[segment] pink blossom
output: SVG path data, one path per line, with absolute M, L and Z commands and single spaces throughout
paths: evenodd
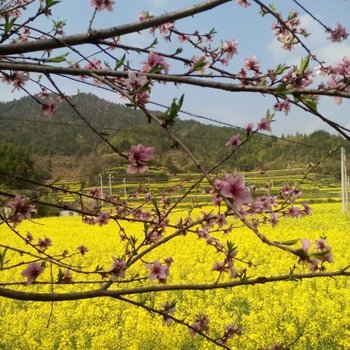
M 293 190 L 287 185 L 285 185 L 281 188 L 280 195 L 281 196 L 284 198 L 292 194 Z
M 128 158 L 130 163 L 128 167 L 127 172 L 131 174 L 142 173 L 146 172 L 147 168 L 146 162 L 152 159 L 153 159 L 154 153 L 154 147 L 146 147 L 141 144 L 137 145 L 132 145 L 129 153 L 129 158 Z
M 221 191 L 222 195 L 228 198 L 233 198 L 236 208 L 239 209 L 244 204 L 251 203 L 252 199 L 250 191 L 245 187 L 243 177 L 241 176 L 235 176 L 226 174 Z
M 137 93 L 135 96 L 135 100 L 139 106 L 144 106 L 148 103 L 150 95 L 149 96 L 149 91 L 144 91 Z
M 262 119 L 261 117 L 261 121 L 258 124 L 258 129 L 261 130 L 265 130 L 271 132 L 271 119 L 268 119 L 263 117 Z
M 15 200 L 8 203 L 7 205 L 12 208 L 15 212 L 19 212 L 23 210 L 25 208 L 26 202 L 26 198 L 19 195 L 16 195 L 15 198 Z
M 113 11 L 113 7 L 111 6 L 116 2 L 112 0 L 91 0 L 90 3 L 90 4 L 93 8 L 94 6 L 96 10 L 101 11 L 105 9 L 109 11 Z
M 61 283 L 67 284 L 74 283 L 73 277 L 72 276 L 71 271 L 72 270 L 66 269 L 63 274 L 62 278 Z
M 266 196 L 262 196 L 254 201 L 251 205 L 251 208 L 254 213 L 270 212 L 272 210 L 272 206 L 277 206 L 277 204 L 276 197 Z
M 41 251 L 45 251 L 47 249 L 51 246 L 52 246 L 52 242 L 50 238 L 45 237 L 45 239 L 43 239 L 39 238 L 37 246 L 38 246 L 38 247 Z
M 85 245 L 81 245 L 77 247 L 78 252 L 82 255 L 85 255 L 89 250 Z
M 245 59 L 244 64 L 244 68 L 247 72 L 248 71 L 250 70 L 255 72 L 258 73 L 260 72 L 260 64 L 255 55 L 250 57 Z
M 250 4 L 247 0 L 235 0 L 235 1 L 237 4 L 242 6 L 246 8 L 250 6 L 251 6 L 251 2 Z
M 26 235 L 25 241 L 28 243 L 32 242 L 34 238 L 32 234 L 28 231 Z
M 278 224 L 279 218 L 277 214 L 275 213 L 271 213 L 270 216 L 270 223 L 272 227 L 274 227 Z
M 330 249 L 331 247 L 327 244 L 325 239 L 323 238 L 320 239 L 315 241 L 315 246 L 317 250 L 321 251 Z
M 73 278 L 71 274 L 71 271 L 68 269 L 66 269 L 60 277 L 59 281 L 57 282 L 64 284 L 69 284 L 74 282 Z
M 225 225 L 227 224 L 226 216 L 224 215 L 218 215 L 215 221 L 219 228 L 221 228 Z
M 300 209 L 300 208 L 293 206 L 291 207 L 289 207 L 287 211 L 287 212 L 283 215 L 287 217 L 298 218 L 302 217 L 302 213 Z
M 205 38 L 207 42 L 209 42 L 213 41 L 214 37 L 215 36 L 211 33 L 206 33 L 208 34 L 202 35 L 202 38 Z
M 206 73 L 205 72 L 205 69 L 209 67 L 210 63 L 210 61 L 208 57 L 203 55 L 201 56 L 194 56 L 192 57 L 193 67 L 194 71 L 198 71 L 202 74 Z
M 213 265 L 212 271 L 214 271 L 223 272 L 227 270 L 225 262 L 215 262 L 214 267 Z
M 338 65 L 340 71 L 339 73 L 343 75 L 348 76 L 350 75 L 350 57 L 347 56 L 346 55 Z
M 96 223 L 94 218 L 92 217 L 83 216 L 82 220 L 83 222 L 83 223 L 91 225 L 94 225 Z
M 170 256 L 164 259 L 164 263 L 168 266 L 171 266 L 174 262 L 173 258 Z
M 206 240 L 210 238 L 208 229 L 198 229 L 196 232 L 196 233 L 198 236 L 198 238 L 202 238 L 206 239 Z
M 37 262 L 32 262 L 34 263 L 30 263 L 27 267 L 21 274 L 22 276 L 27 278 L 26 285 L 31 285 L 36 279 L 44 270 L 44 267 L 40 264 Z
M 312 214 L 312 210 L 310 206 L 306 203 L 304 203 L 303 206 L 304 210 L 303 208 L 303 211 L 305 215 L 310 215 Z
M 43 104 L 42 107 L 42 111 L 44 116 L 47 117 L 51 117 L 57 110 L 57 106 L 55 104 L 51 103 L 47 104 Z
M 301 73 L 296 70 L 298 69 L 293 68 L 293 69 L 289 71 L 287 75 L 283 77 L 283 81 L 286 83 L 288 88 L 305 88 L 312 84 L 313 80 L 312 70 L 308 68 L 305 72 Z
M 8 203 L 6 204 L 14 211 L 12 219 L 15 223 L 19 223 L 24 220 L 26 219 L 30 219 L 31 217 L 32 212 L 35 210 L 34 206 L 30 205 L 27 200 L 24 196 L 16 195 L 15 200 Z
M 216 189 L 220 190 L 221 189 L 222 189 L 223 184 L 223 180 L 217 179 L 215 179 L 214 184 Z
M 308 34 L 304 28 L 300 26 L 300 20 L 297 12 L 293 10 L 289 12 L 287 19 L 283 19 L 279 13 L 279 21 L 273 24 L 272 27 L 278 40 L 282 43 L 282 47 L 287 50 L 291 50 L 298 42 L 295 38 L 293 34 L 298 34 L 302 36 L 308 36 Z
M 169 23 L 165 23 L 158 26 L 158 29 L 161 34 L 166 35 L 168 34 L 170 30 L 174 28 L 174 23 L 172 22 L 167 22 Z
M 210 193 L 212 196 L 212 201 L 215 206 L 219 206 L 221 204 L 222 198 L 215 190 L 211 190 Z
M 193 337 L 194 336 L 196 332 L 207 332 L 209 329 L 209 319 L 207 315 L 203 313 L 204 314 L 199 315 L 199 316 L 194 322 L 191 326 L 190 331 L 189 331 L 191 336 Z
M 178 34 L 178 38 L 179 42 L 187 42 L 190 38 L 189 36 L 184 34 L 180 34 L 179 36 Z
M 165 266 L 161 264 L 159 260 L 155 260 L 153 264 L 146 264 L 146 266 L 149 270 L 149 277 L 150 281 L 154 281 L 156 278 L 159 282 L 164 283 L 165 283 L 168 275 L 168 266 Z
M 288 114 L 290 110 L 290 102 L 287 98 L 285 101 L 279 102 L 274 105 L 274 110 L 277 111 L 282 111 L 286 114 L 284 115 L 288 115 Z
M 127 267 L 126 263 L 122 260 L 118 258 L 116 258 L 112 256 L 113 262 L 112 270 L 110 270 L 110 275 L 111 273 L 110 279 L 115 282 L 116 281 L 120 278 L 123 279 L 125 278 L 125 272 L 127 268 Z
M 310 240 L 306 239 L 301 239 L 302 248 L 300 248 L 304 251 L 303 252 L 307 253 L 311 246 L 311 244 Z
M 91 189 L 88 193 L 88 195 L 93 196 L 91 197 L 99 198 L 101 193 L 101 192 L 100 188 L 95 188 Z
M 125 79 L 125 83 L 128 89 L 132 91 L 134 91 L 141 87 L 142 87 L 148 83 L 148 81 L 146 77 L 144 75 L 138 74 L 131 70 L 129 70 L 128 73 L 128 77 L 129 78 Z
M 16 90 L 20 90 L 20 89 L 26 82 L 29 78 L 29 77 L 28 73 L 24 72 L 15 72 L 13 76 L 12 82 L 13 88 L 12 92 L 13 91 Z
M 139 15 L 138 18 L 139 21 L 144 21 L 150 19 L 154 17 L 149 11 L 143 10 L 142 11 Z
M 340 105 L 342 102 L 342 98 L 338 96 L 336 96 L 335 95 L 334 100 L 337 105 Z
M 148 242 L 154 243 L 155 242 L 159 240 L 163 237 L 162 234 L 162 229 L 157 228 L 157 229 L 154 228 L 150 230 L 152 231 L 147 232 L 147 236 Z
M 26 72 L 21 72 L 15 71 L 10 74 L 3 74 L 2 79 L 2 81 L 7 83 L 8 84 L 12 84 L 13 88 L 13 90 L 11 91 L 19 90 L 23 87 L 29 78 L 29 74 Z
M 175 302 L 170 303 L 170 302 L 166 301 L 168 302 L 163 303 L 162 308 L 163 306 L 163 310 L 162 310 L 164 314 L 163 315 L 162 326 L 169 325 L 174 321 L 169 317 L 169 315 L 173 315 L 176 311 L 176 306 Z
M 238 250 L 237 249 L 233 249 L 231 252 L 226 254 L 226 261 L 230 264 L 234 263 L 233 262 L 232 259 L 236 257 L 238 253 Z
M 332 76 L 327 82 L 327 87 L 331 89 L 337 89 L 341 81 L 334 76 Z
M 331 35 L 327 38 L 329 39 L 333 42 L 340 42 L 344 40 L 348 37 L 348 34 L 345 28 L 341 24 L 337 23 L 337 25 L 335 29 L 331 30 Z
M 42 87 L 40 92 L 38 93 L 40 94 L 38 94 L 41 99 L 44 99 L 48 97 L 48 94 L 46 89 Z
M 22 32 L 19 37 L 19 40 L 20 42 L 24 42 L 28 41 L 29 36 L 31 32 L 29 28 L 24 28 Z
M 146 221 L 151 219 L 152 215 L 153 214 L 149 211 L 142 211 L 139 217 L 142 220 Z
M 237 41 L 233 40 L 228 40 L 224 42 L 222 46 L 222 49 L 226 54 L 227 59 L 232 59 L 233 55 L 238 53 L 237 46 Z
M 231 136 L 230 138 L 225 145 L 226 146 L 239 146 L 241 143 L 240 139 L 240 135 L 238 134 Z
M 334 76 L 332 76 L 327 82 L 327 87 L 331 89 L 336 89 L 340 87 L 341 87 L 341 83 L 343 79 L 338 79 Z M 338 105 L 342 103 L 342 98 L 339 96 L 335 96 L 334 99 L 336 104 L 338 104 Z
M 254 127 L 254 125 L 251 121 L 250 123 L 248 123 L 245 130 L 246 130 L 246 134 L 249 136 L 252 132 Z
M 94 59 L 90 61 L 86 64 L 85 68 L 89 70 L 100 69 L 102 69 L 101 61 L 99 60 Z
M 327 251 L 322 257 L 322 261 L 325 262 L 333 263 L 331 262 L 333 262 L 333 258 L 332 253 L 331 251 Z
M 106 225 L 108 222 L 110 218 L 110 215 L 107 213 L 102 213 L 97 217 L 96 221 L 99 225 L 100 226 Z
M 241 68 L 237 74 L 237 78 L 241 80 L 241 83 L 243 86 L 248 84 L 247 79 L 247 73 L 242 67 L 242 70 Z
M 319 265 L 319 260 L 317 259 L 313 259 L 311 262 L 310 269 L 312 272 L 316 272 L 319 268 L 318 263 Z
M 225 331 L 223 337 L 222 336 L 221 341 L 223 344 L 226 344 L 236 333 L 239 337 L 242 333 L 242 329 L 240 326 L 236 326 L 234 325 L 236 324 L 232 323 L 223 327 Z
M 152 71 L 153 68 L 157 68 L 162 70 L 166 73 L 168 73 L 170 65 L 169 64 L 165 62 L 164 57 L 155 53 L 151 51 L 148 56 L 147 60 L 143 62 L 143 67 L 141 68 L 141 72 L 148 72 Z

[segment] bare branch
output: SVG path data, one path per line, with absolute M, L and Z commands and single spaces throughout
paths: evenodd
M 111 38 L 137 32 L 159 26 L 161 24 L 177 20 L 207 11 L 231 1 L 232 0 L 209 0 L 197 5 L 152 18 L 148 20 L 100 30 L 92 30 L 86 33 L 72 35 L 54 39 L 40 40 L 14 44 L 2 45 L 0 47 L 0 55 L 19 54 L 30 52 L 35 52 L 45 50 L 50 50 L 60 48 L 67 46 L 74 46 L 91 43 L 96 43 L 98 40 Z
M 280 282 L 295 282 L 308 279 L 325 278 L 330 278 L 338 276 L 350 276 L 350 272 L 345 269 L 341 269 L 334 272 L 311 273 L 305 274 L 291 274 L 267 277 L 263 276 L 252 279 L 248 279 L 223 283 L 203 284 L 190 284 L 168 285 L 160 285 L 145 287 L 116 290 L 110 290 L 100 289 L 80 292 L 62 293 L 48 293 L 26 292 L 8 289 L 6 288 L 0 288 L 0 296 L 12 299 L 42 302 L 79 300 L 103 297 L 108 297 L 117 298 L 118 296 L 153 293 L 159 293 L 169 291 L 183 290 L 194 291 L 200 291 L 222 289 L 228 289 L 241 286 L 265 284 Z

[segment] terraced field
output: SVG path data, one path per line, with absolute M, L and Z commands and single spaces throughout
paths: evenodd
M 281 187 L 287 184 L 290 186 L 299 186 L 303 193 L 300 201 L 314 203 L 341 202 L 341 195 L 340 180 L 328 177 L 322 177 L 315 173 L 311 173 L 306 176 L 307 170 L 306 168 L 271 170 L 263 173 L 256 171 L 243 173 L 245 180 L 247 186 L 251 188 L 255 196 L 259 196 L 269 194 L 278 195 Z M 201 179 L 200 174 L 191 173 L 187 174 L 179 174 L 175 176 L 164 175 L 164 169 L 151 170 L 149 175 L 133 177 L 128 177 L 123 174 L 110 172 L 114 175 L 110 187 L 108 181 L 108 173 L 104 174 L 103 191 L 106 194 L 111 194 L 135 203 L 143 199 L 142 193 L 136 197 L 133 195 L 141 189 L 145 193 L 150 192 L 154 195 L 160 195 L 165 192 L 174 200 L 181 198 L 188 189 Z M 182 207 L 189 207 L 195 205 L 206 205 L 211 199 L 209 193 L 210 187 L 204 178 L 195 188 L 181 203 Z M 72 190 L 83 190 L 85 193 L 94 187 L 81 188 L 79 184 L 64 182 L 58 183 Z M 75 198 L 67 195 L 61 198 L 66 202 L 72 202 Z M 100 183 L 96 179 L 96 187 L 100 187 Z M 223 176 L 219 174 L 218 177 Z

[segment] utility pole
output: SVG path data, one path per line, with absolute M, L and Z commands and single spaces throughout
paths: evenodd
M 123 178 L 124 190 L 124 197 L 125 201 L 127 197 L 126 188 L 126 180 L 127 179 Z
M 103 175 L 101 174 L 99 174 L 100 182 L 100 187 L 101 197 L 103 197 Z
M 349 210 L 349 204 L 348 189 L 348 185 L 347 172 L 346 159 L 345 150 L 342 146 L 341 149 L 341 177 L 342 197 L 342 211 L 346 214 Z
M 112 181 L 113 177 L 111 173 L 108 174 L 109 186 L 109 193 L 111 197 L 112 194 Z

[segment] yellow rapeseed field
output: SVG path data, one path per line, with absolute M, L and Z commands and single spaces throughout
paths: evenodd
M 233 349 L 263 349 L 278 344 L 294 349 L 350 349 L 350 279 L 345 277 L 330 279 L 319 279 L 240 287 L 231 289 L 201 292 L 195 291 L 180 291 L 130 297 L 153 307 L 160 307 L 166 301 L 177 300 L 175 316 L 191 324 L 200 312 L 206 312 L 210 321 L 210 334 L 214 339 L 222 336 L 225 325 L 232 323 L 242 327 L 242 336 L 235 335 L 228 345 Z M 117 300 L 105 298 L 51 304 L 45 303 L 23 302 L 0 298 L 0 350 L 21 349 L 25 350 L 106 349 L 128 349 L 132 350 L 161 349 L 215 349 L 216 347 L 197 335 L 191 337 L 187 328 L 174 324 L 163 326 L 161 317 L 147 313 L 144 309 L 124 304 Z M 37 219 L 33 222 L 23 222 L 17 227 L 21 233 L 31 232 L 35 238 L 49 236 L 54 246 L 49 248 L 51 252 L 61 252 L 64 248 L 73 251 L 83 243 L 90 249 L 85 256 L 75 256 L 74 264 L 111 267 L 112 257 L 122 253 L 123 246 L 119 239 L 119 228 L 114 222 L 102 227 L 84 225 L 78 217 Z M 341 213 L 339 204 L 313 205 L 313 215 L 302 219 L 286 219 L 274 228 L 267 226 L 261 229 L 269 238 L 280 240 L 307 238 L 313 241 L 325 235 L 332 248 L 334 263 L 327 265 L 328 270 L 335 270 L 350 263 L 350 217 Z M 190 234 L 175 239 L 152 253 L 148 260 L 161 259 L 172 256 L 174 263 L 170 269 L 169 283 L 185 283 L 214 282 L 219 273 L 210 271 L 218 258 L 213 249 L 195 235 Z M 253 261 L 257 266 L 248 269 L 248 277 L 267 276 L 288 273 L 298 259 L 276 249 L 264 246 L 248 229 L 234 229 L 225 239 L 233 241 L 238 248 L 240 258 Z M 19 280 L 23 265 L 16 270 L 0 270 L 0 282 Z M 19 246 L 15 236 L 2 225 L 0 231 L 1 240 Z M 34 285 L 15 287 L 22 290 L 51 291 L 48 286 Z M 83 290 L 90 287 L 81 285 L 55 287 L 55 291 Z M 147 276 L 147 268 L 140 262 L 130 274 L 138 269 L 142 276 Z M 38 280 L 48 278 L 51 271 L 47 270 Z M 298 272 L 308 272 L 308 268 L 298 265 Z M 175 222 L 181 217 L 180 213 L 171 218 Z M 137 230 L 131 226 L 126 228 Z

